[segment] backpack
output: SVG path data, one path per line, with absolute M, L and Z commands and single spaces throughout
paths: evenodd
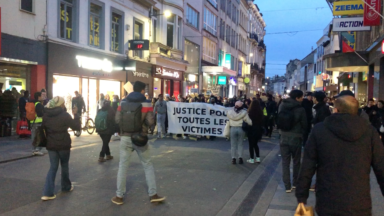
M 26 118 L 30 121 L 32 121 L 36 119 L 35 103 L 31 102 L 27 102 L 25 107 L 26 113 Z
M 125 102 L 125 101 L 121 103 L 121 112 L 122 118 L 120 122 L 120 125 L 122 132 L 131 133 L 137 133 L 142 131 L 142 114 L 141 112 L 142 108 L 142 104 L 138 102 Z
M 103 131 L 107 129 L 108 127 L 107 123 L 108 111 L 104 111 L 100 110 L 97 114 L 96 119 L 95 117 L 95 122 L 96 130 L 99 131 Z
M 283 131 L 289 131 L 294 127 L 296 123 L 295 122 L 294 109 L 284 109 L 279 112 L 277 120 L 277 127 Z

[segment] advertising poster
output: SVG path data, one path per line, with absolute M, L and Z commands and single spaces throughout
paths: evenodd
M 352 31 L 348 31 L 350 32 L 343 32 L 341 33 L 342 37 L 342 52 L 344 53 L 349 52 L 353 52 L 355 51 L 356 41 L 356 32 Z
M 202 103 L 187 103 L 167 102 L 168 126 L 168 132 L 175 134 L 187 134 L 208 136 L 212 136 L 223 137 L 224 129 L 228 120 L 227 113 L 230 108 L 226 108 L 222 106 Z

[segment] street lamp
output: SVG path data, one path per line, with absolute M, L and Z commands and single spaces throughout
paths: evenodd
M 253 53 L 250 53 L 250 57 L 253 57 Z
M 169 17 L 173 14 L 168 10 L 167 10 L 163 12 L 165 13 L 163 15 L 168 18 Z M 161 14 L 160 13 L 160 15 L 161 15 Z
M 172 14 L 171 11 L 167 10 L 163 12 L 165 13 L 161 14 L 156 14 L 151 11 L 153 10 L 150 10 L 150 14 L 149 15 L 150 17 L 154 17 L 162 15 L 164 15 L 166 18 L 171 17 Z

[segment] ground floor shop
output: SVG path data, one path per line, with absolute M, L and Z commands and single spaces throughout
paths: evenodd
M 126 81 L 126 73 L 123 69 L 124 59 L 108 56 L 101 54 L 60 45 L 56 44 L 49 44 L 49 51 L 50 53 L 48 61 L 48 85 L 51 90 L 49 97 L 60 96 L 65 97 L 65 102 L 68 112 L 71 112 L 72 108 L 72 100 L 75 95 L 75 91 L 78 91 L 83 97 L 86 109 L 92 118 L 96 115 L 98 108 L 98 102 L 100 99 L 100 94 L 108 95 L 111 101 L 113 101 L 113 96 L 116 95 L 121 99 L 125 92 L 123 87 Z M 66 53 L 66 55 L 62 55 L 62 53 Z
M 131 82 L 133 86 L 135 84 L 134 83 L 138 81 L 142 82 L 146 84 L 145 93 L 147 93 L 150 98 L 152 97 L 154 92 L 153 84 L 153 77 L 152 75 L 153 65 L 147 62 L 136 60 L 132 60 L 130 59 L 126 61 L 125 65 L 125 69 L 127 72 L 127 81 Z
M 153 97 L 157 98 L 159 94 L 163 94 L 165 96 L 167 93 L 170 97 L 174 97 L 176 101 L 178 101 L 178 97 L 179 95 L 183 95 L 183 90 L 182 86 L 183 84 L 184 72 L 164 67 L 157 65 L 153 65 L 152 70 L 154 71 L 152 72 L 153 78 Z
M 183 83 L 184 88 L 183 89 L 184 94 L 183 95 L 184 97 L 188 95 L 194 95 L 199 94 L 199 84 L 198 75 L 196 74 L 189 74 L 185 73 L 184 75 L 184 79 L 185 81 Z
M 234 71 L 222 66 L 202 66 L 203 76 L 203 82 L 202 93 L 208 96 L 212 95 L 224 97 L 231 98 L 237 95 L 237 84 L 236 71 Z

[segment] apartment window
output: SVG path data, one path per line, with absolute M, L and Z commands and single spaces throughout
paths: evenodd
M 134 22 L 134 34 L 133 36 L 135 40 L 139 40 L 143 39 L 143 22 L 140 21 L 135 19 Z M 134 50 L 134 56 L 138 56 L 139 58 L 143 58 L 143 51 L 139 50 Z
M 119 14 L 113 12 L 112 14 L 111 29 L 111 51 L 117 52 L 121 52 L 120 44 L 122 31 L 121 26 L 122 28 L 122 16 Z
M 28 12 L 32 13 L 34 12 L 33 8 L 34 10 L 33 6 L 34 2 L 33 0 L 21 0 L 20 3 L 20 9 Z
M 238 61 L 238 76 L 242 76 L 242 62 L 240 61 Z
M 153 10 L 152 23 L 152 42 L 156 42 L 157 38 L 157 34 L 158 30 L 157 32 L 158 26 L 157 13 L 159 13 L 155 10 Z
M 217 0 L 208 0 L 208 2 L 210 2 L 216 9 L 217 7 Z
M 218 66 L 224 66 L 223 61 L 224 56 L 224 52 L 221 50 L 219 50 L 218 59 Z
M 216 43 L 212 41 L 205 37 L 203 39 L 203 60 L 210 62 L 215 64 L 216 62 L 216 55 L 217 57 L 216 50 Z
M 181 40 L 182 30 L 181 28 L 182 24 L 182 19 L 180 18 L 178 19 L 177 28 L 178 33 L 177 36 L 177 49 L 181 50 L 182 48 Z
M 216 30 L 217 32 L 216 25 L 216 21 L 217 17 L 209 10 L 210 9 L 204 8 L 204 29 L 211 33 L 211 34 L 216 35 Z
M 229 25 L 226 25 L 226 41 L 228 44 L 229 46 L 230 44 L 230 37 L 231 31 Z
M 197 29 L 199 29 L 199 12 L 194 9 L 188 5 L 187 6 L 187 15 L 186 19 L 187 23 L 196 28 Z
M 234 56 L 231 56 L 231 68 L 229 69 L 234 70 L 235 70 L 235 60 Z
M 174 33 L 175 17 L 173 14 L 172 16 L 168 17 L 167 20 L 167 46 L 172 47 L 173 49 Z
M 225 37 L 225 24 L 223 20 L 221 18 L 220 23 L 220 37 L 223 41 Z
M 228 0 L 221 0 L 221 10 L 225 12 L 226 10 L 225 11 L 226 7 L 226 1 Z
M 90 25 L 89 30 L 90 28 L 89 37 L 89 45 L 94 46 L 100 48 L 100 41 L 101 33 L 99 33 L 104 31 L 101 31 L 101 19 L 102 7 L 98 5 L 91 3 L 90 6 Z
M 231 16 L 231 12 L 232 8 L 230 7 L 232 7 L 231 0 L 229 0 L 227 3 L 227 14 L 230 18 Z
M 61 38 L 74 41 L 73 33 L 74 23 L 74 13 L 75 15 L 74 6 L 74 1 L 72 0 L 61 0 L 60 3 L 60 33 L 59 33 Z
M 233 4 L 232 9 L 232 20 L 235 24 L 236 22 L 236 20 L 237 10 L 235 6 L 235 4 Z

